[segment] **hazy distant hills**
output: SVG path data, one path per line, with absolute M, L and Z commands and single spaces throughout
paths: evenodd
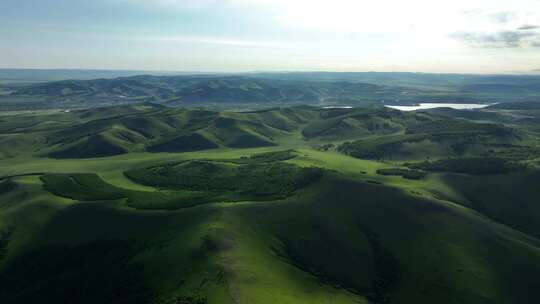
M 484 75 L 432 74 L 410 73 L 328 73 L 324 72 L 300 73 L 260 73 L 229 75 L 222 74 L 204 75 L 143 75 L 131 76 L 130 72 L 125 72 L 126 77 L 90 79 L 79 72 L 57 75 L 53 78 L 75 76 L 84 80 L 65 79 L 57 81 L 26 84 L 8 82 L 0 87 L 0 102 L 8 108 L 27 107 L 83 107 L 140 102 L 151 102 L 172 105 L 241 105 L 266 106 L 296 104 L 329 105 L 359 105 L 389 103 L 396 104 L 406 104 L 422 102 L 464 102 L 499 103 L 520 101 L 525 102 L 535 102 L 540 100 L 540 76 Z M 95 71 L 88 75 L 114 76 L 117 74 L 99 73 Z M 14 73 L 22 81 L 22 77 L 33 78 L 27 74 Z M 6 79 L 8 73 L 4 69 L 0 74 L 0 79 Z
M 253 103 L 306 103 L 311 104 L 344 102 L 355 103 L 366 103 L 389 99 L 396 99 L 410 91 L 406 88 L 394 87 L 347 81 L 317 81 L 268 79 L 243 76 L 151 76 L 146 75 L 111 79 L 81 80 L 68 80 L 36 84 L 17 89 L 10 95 L 17 97 L 38 97 L 66 102 L 97 102 L 105 100 L 116 102 L 148 101 L 172 104 L 230 103 L 234 104 Z
M 86 69 L 0 69 L 0 84 L 2 83 L 19 84 L 58 81 L 70 79 L 87 80 L 103 78 L 110 79 L 120 77 L 127 77 L 151 73 L 154 75 L 174 75 L 187 74 L 189 73 L 151 71 L 153 72 L 137 70 L 104 70 L 94 69 L 90 70 Z

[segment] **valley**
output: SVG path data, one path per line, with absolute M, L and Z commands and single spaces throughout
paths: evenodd
M 540 0 L 489 1 L 227 0 L 0 0 L 0 304 L 540 304 Z
M 110 302 L 131 303 L 439 303 L 523 303 L 535 298 L 540 270 L 540 209 L 537 204 L 540 145 L 535 110 L 499 109 L 500 105 L 478 110 L 432 109 L 424 111 L 404 112 L 379 106 L 344 108 L 324 108 L 301 105 L 244 111 L 168 107 L 155 102 L 59 112 L 25 113 L 0 116 L 0 296 L 8 303 L 31 303 L 65 298 L 80 303 Z

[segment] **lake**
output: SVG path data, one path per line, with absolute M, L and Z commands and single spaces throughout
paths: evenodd
M 386 107 L 395 109 L 403 111 L 411 111 L 427 109 L 440 108 L 444 107 L 448 108 L 459 109 L 479 109 L 487 107 L 493 104 L 472 104 L 452 103 L 422 103 L 412 106 L 395 106 L 385 105 Z

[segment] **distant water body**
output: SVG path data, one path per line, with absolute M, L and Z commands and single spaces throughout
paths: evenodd
M 427 109 L 440 108 L 446 107 L 444 108 L 463 109 L 479 109 L 487 107 L 493 104 L 477 104 L 445 103 L 422 103 L 412 106 L 394 106 L 386 105 L 386 107 L 395 109 L 403 111 L 411 111 Z

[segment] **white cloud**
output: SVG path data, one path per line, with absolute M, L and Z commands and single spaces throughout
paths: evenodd
M 460 32 L 452 34 L 451 37 L 474 47 L 497 48 L 535 48 L 540 47 L 540 34 L 524 31 L 504 31 L 492 34 L 469 32 Z
M 186 27 L 194 32 L 184 31 L 179 24 L 177 30 L 163 31 L 161 38 L 155 38 L 156 32 L 147 41 L 158 42 L 154 47 L 171 49 L 172 58 L 188 46 L 192 46 L 190 54 L 199 55 L 198 50 L 208 49 L 211 56 L 238 56 L 238 61 L 277 67 L 332 67 L 344 70 L 375 69 L 450 71 L 479 71 L 488 72 L 508 70 L 531 70 L 530 63 L 540 60 L 539 46 L 540 22 L 540 0 L 455 0 L 449 1 L 415 0 L 402 1 L 396 0 L 117 0 L 146 8 L 163 9 L 173 13 L 177 10 L 189 16 L 190 10 L 197 9 L 197 20 L 188 17 L 186 23 L 195 22 Z M 226 24 L 221 28 L 208 18 L 219 15 L 221 11 L 233 26 Z M 242 29 L 238 24 L 249 26 L 253 24 L 252 28 Z M 214 30 L 206 23 L 218 26 Z
M 463 30 L 481 30 L 498 26 L 493 21 L 503 24 L 528 23 L 540 19 L 540 1 L 534 0 L 515 0 L 510 2 L 505 0 L 459 0 L 449 1 L 415 0 L 404 1 L 388 0 L 331 0 L 230 0 L 226 3 L 237 5 L 247 5 L 266 8 L 273 13 L 276 21 L 285 27 L 306 29 L 304 30 L 351 32 L 386 32 L 429 31 L 448 32 Z
M 494 13 L 490 15 L 489 16 L 489 17 L 492 22 L 505 24 L 510 22 L 516 18 L 515 13 L 511 11 L 503 11 L 501 12 Z
M 243 9 L 256 9 L 251 12 L 259 15 L 263 14 L 275 22 L 274 26 L 278 26 L 284 29 L 323 32 L 372 33 L 385 33 L 392 32 L 401 33 L 420 32 L 447 35 L 454 32 L 463 31 L 496 31 L 509 30 L 525 24 L 540 24 L 540 0 L 457 0 L 449 1 L 415 0 L 402 1 L 396 0 L 115 0 L 147 6 L 181 9 L 230 8 L 229 12 L 234 12 L 236 8 L 239 14 L 233 18 L 242 18 Z

